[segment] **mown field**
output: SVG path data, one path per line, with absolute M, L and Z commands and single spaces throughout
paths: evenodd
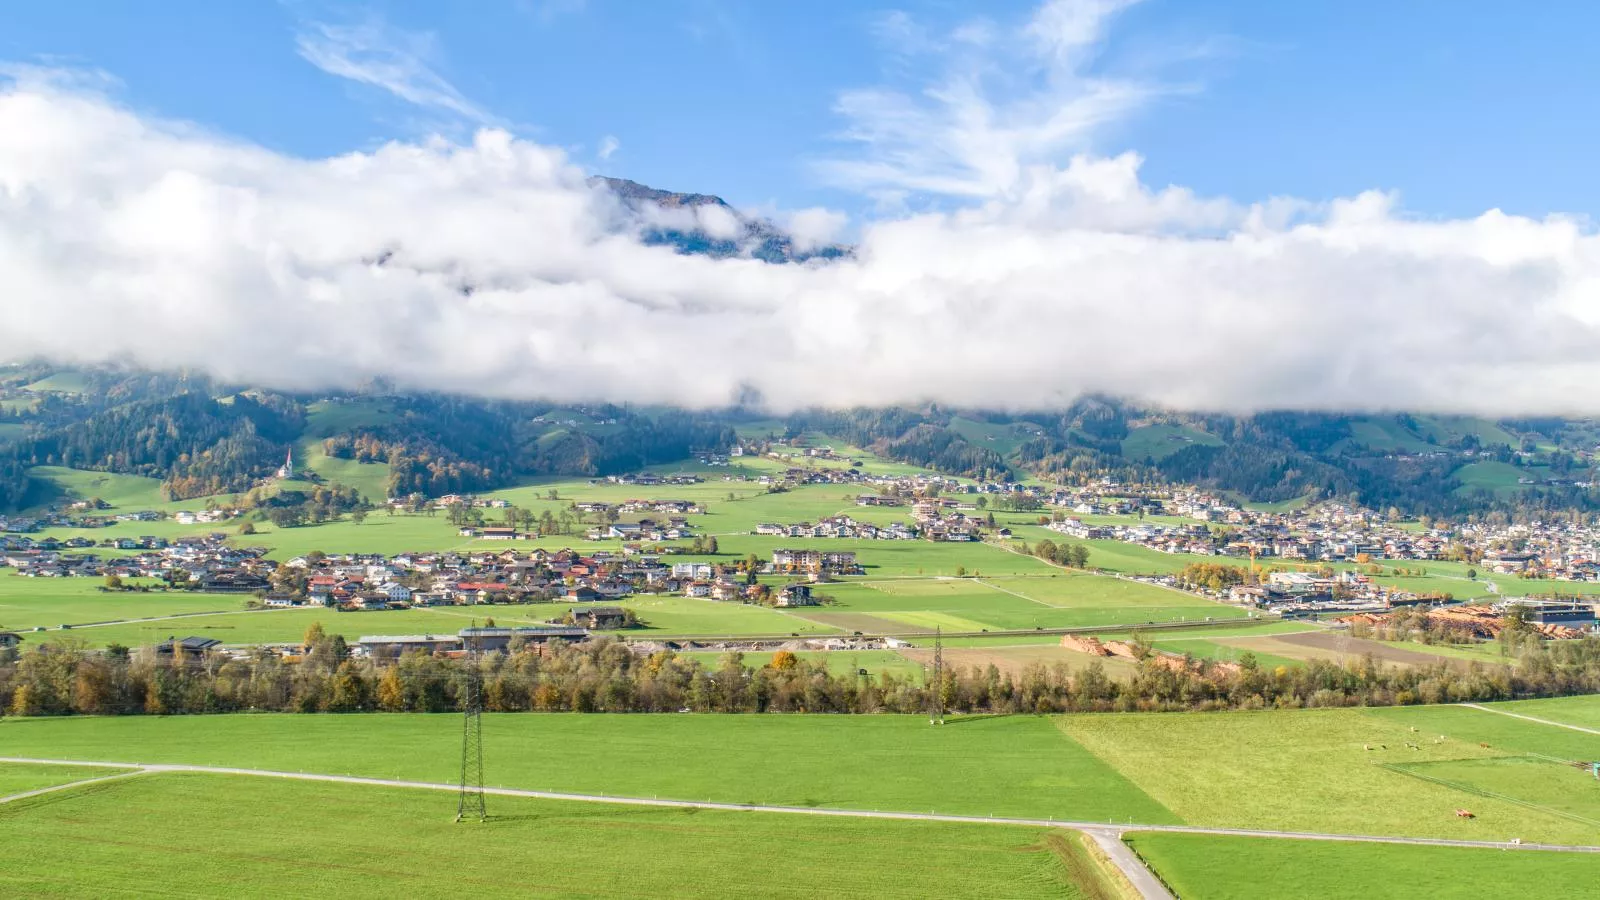
M 489 782 L 497 786 L 733 802 L 1161 824 L 1501 841 L 1595 844 L 1600 833 L 1600 782 L 1568 762 L 1600 757 L 1600 741 L 1590 734 L 1463 706 L 1373 709 L 956 718 L 940 729 L 917 717 L 496 714 L 485 718 Z M 215 717 L 5 720 L 0 726 L 0 754 L 119 762 L 184 763 L 440 781 L 453 777 L 460 719 L 446 715 L 236 715 Z M 1545 702 L 1593 715 L 1600 698 Z
M 11 763 L 0 763 L 0 797 L 4 797 L 53 786 L 118 774 L 122 770 L 99 767 L 56 765 L 38 765 Z
M 108 592 L 99 590 L 104 584 L 99 578 L 31 578 L 16 575 L 12 569 L 0 568 L 0 629 L 24 630 L 39 626 L 54 628 L 62 624 L 76 624 L 153 616 L 164 616 L 190 613 L 242 610 L 246 596 L 209 594 L 178 591 L 150 591 Z M 94 640 L 85 632 L 85 639 Z
M 305 897 L 579 896 L 594 897 L 686 896 L 841 897 L 1061 897 L 1106 896 L 1071 833 L 1035 828 L 818 818 L 737 812 L 659 809 L 491 797 L 489 822 L 453 824 L 455 797 L 447 792 L 183 773 L 144 775 L 0 806 L 0 829 L 5 835 L 4 892 L 14 896 L 100 897 L 135 892 L 174 896 Z
M 1584 819 L 1600 820 L 1600 784 L 1590 779 L 1571 801 L 1550 802 L 1564 788 L 1580 789 L 1562 762 L 1516 767 L 1506 760 L 1539 754 L 1559 760 L 1585 760 L 1600 756 L 1600 741 L 1589 735 L 1464 707 L 1429 707 L 1177 714 L 1077 715 L 1065 717 L 1064 731 L 1189 824 L 1274 830 L 1313 831 L 1498 841 L 1514 838 L 1564 843 L 1596 844 L 1596 827 Z M 1447 777 L 1419 778 L 1436 764 Z M 1463 820 L 1454 813 L 1468 807 L 1477 817 Z M 1584 698 L 1589 705 L 1600 708 L 1600 699 Z
M 1128 834 L 1126 840 L 1178 896 L 1217 900 L 1252 900 L 1265 897 L 1370 900 L 1386 898 L 1474 898 L 1528 896 L 1551 899 L 1593 897 L 1596 878 L 1600 878 L 1600 858 L 1592 854 L 1331 842 L 1146 832 Z
M 923 716 L 784 716 L 503 714 L 484 716 L 487 782 L 495 786 L 727 802 L 1089 820 L 1176 823 L 1171 813 L 1044 717 L 971 717 L 934 729 Z M 458 715 L 347 715 L 343 716 L 246 715 L 158 718 L 0 720 L 0 755 L 122 762 L 197 764 L 447 782 L 458 774 L 461 723 Z
M 1502 842 L 1600 844 L 1600 782 L 1571 763 L 1600 755 L 1594 734 L 1495 713 L 1495 709 L 1559 721 L 1600 719 L 1600 697 L 1464 707 L 954 718 L 937 729 L 918 716 L 779 716 L 507 714 L 485 716 L 486 774 L 490 786 L 751 804 L 1043 818 L 1131 825 L 1128 842 L 1181 897 L 1478 897 L 1533 890 L 1541 897 L 1588 896 L 1600 867 L 1600 855 L 1139 832 L 1136 825 L 1169 824 Z M 718 895 L 814 896 L 824 875 L 829 896 L 1113 896 L 1073 835 L 1036 828 L 959 826 L 490 798 L 491 823 L 452 826 L 453 796 L 441 792 L 196 774 L 136 775 L 0 806 L 7 851 L 6 884 L 31 897 L 53 876 L 55 894 L 99 897 L 123 878 L 146 879 L 181 863 L 190 892 L 365 895 L 374 878 L 370 837 L 404 828 L 406 841 L 385 853 L 383 890 L 424 897 L 460 886 L 437 878 L 462 859 L 518 859 L 520 893 Z M 450 783 L 456 773 L 461 721 L 454 715 L 260 715 L 0 720 L 0 755 L 220 766 Z M 109 770 L 0 765 L 0 795 L 107 774 Z M 307 810 L 339 810 L 308 826 Z

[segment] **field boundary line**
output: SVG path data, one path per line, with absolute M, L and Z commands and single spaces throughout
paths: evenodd
M 757 804 L 575 793 L 485 786 L 484 794 L 556 801 L 743 812 L 760 812 L 834 817 L 1075 829 L 1090 834 L 1106 832 L 1119 838 L 1127 832 L 1161 832 L 1343 842 L 1536 850 L 1600 854 L 1600 846 L 1465 840 L 1435 838 L 1285 831 L 1182 825 L 1165 825 L 989 816 Z M 357 776 L 183 764 L 155 764 L 98 762 L 22 757 L 0 757 L 0 763 L 20 763 L 136 767 L 140 773 L 187 773 L 257 777 L 452 792 L 460 792 L 459 784 Z
M 1465 703 L 1460 706 L 1490 713 L 1506 716 L 1555 727 L 1563 728 L 1593 735 L 1600 736 L 1600 730 L 1585 727 L 1497 709 L 1474 703 Z
M 1021 593 L 1007 589 L 983 580 L 979 578 L 973 577 L 972 581 L 983 586 L 1002 593 L 1011 595 L 1049 608 L 1056 609 L 1062 608 L 1038 599 L 1030 597 Z
M 79 780 L 40 788 L 0 797 L 0 805 L 7 804 L 39 796 L 98 783 L 135 777 L 147 774 L 150 770 L 140 767 L 116 766 L 125 770 L 114 774 Z
M 1600 827 L 1600 822 L 1580 815 L 1549 807 L 1527 800 L 1466 783 L 1454 781 L 1409 770 L 1406 766 L 1437 764 L 1424 762 L 1408 764 L 1378 763 L 1381 768 L 1431 783 L 1485 798 L 1506 802 L 1539 812 L 1564 818 L 1593 827 Z M 1514 759 L 1518 757 L 1489 757 L 1489 759 Z

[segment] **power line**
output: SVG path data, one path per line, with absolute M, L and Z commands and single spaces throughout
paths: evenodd
M 944 725 L 944 700 L 943 696 L 944 676 L 944 670 L 942 652 L 942 636 L 941 629 L 936 625 L 933 667 L 933 687 L 931 700 L 930 725 Z

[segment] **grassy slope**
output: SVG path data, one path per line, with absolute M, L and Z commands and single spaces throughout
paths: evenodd
M 82 373 L 69 370 L 64 370 L 53 374 L 45 378 L 25 386 L 25 390 L 37 392 L 82 393 L 87 386 L 87 377 Z
M 107 502 L 117 511 L 164 509 L 169 505 L 162 492 L 160 479 L 137 476 L 66 468 L 54 466 L 39 466 L 29 470 L 30 476 L 48 482 L 64 495 L 78 499 L 98 498 Z M 203 502 L 191 502 L 192 508 L 203 508 Z
M 360 463 L 328 457 L 322 447 L 322 440 L 327 437 L 363 428 L 377 427 L 395 421 L 396 415 L 390 403 L 379 400 L 357 400 L 338 403 L 323 401 L 311 404 L 307 410 L 307 424 L 304 436 L 297 446 L 297 465 L 314 470 L 327 481 L 354 487 L 372 502 L 382 502 L 387 496 L 389 469 L 388 463 Z
M 1500 493 L 1515 491 L 1519 488 L 1519 479 L 1523 477 L 1533 478 L 1538 477 L 1536 470 L 1532 470 L 1497 461 L 1485 461 L 1466 464 L 1457 469 L 1453 474 L 1462 484 L 1462 489 L 1481 487 Z
M 499 786 L 735 802 L 955 813 L 1174 822 L 1173 816 L 1100 760 L 1062 734 L 1051 719 L 1035 717 L 970 718 L 934 730 L 919 716 L 506 715 L 484 717 L 488 783 Z M 192 717 L 8 721 L 0 730 L 6 753 L 63 758 L 222 765 L 449 782 L 455 777 L 461 733 L 458 715 L 373 715 L 333 716 L 255 715 Z
M 433 897 L 469 892 L 477 896 L 726 896 L 733 884 L 741 894 L 780 897 L 968 896 L 973 897 L 1082 897 L 1043 829 L 841 820 L 726 812 L 663 810 L 492 797 L 488 824 L 453 825 L 454 799 L 448 793 L 173 773 L 126 780 L 42 802 L 27 800 L 0 810 L 7 841 L 6 882 L 17 896 L 108 896 L 137 885 L 164 893 L 205 896 Z
M 1151 425 L 1132 429 L 1121 443 L 1122 455 L 1129 460 L 1142 461 L 1148 458 L 1159 460 L 1192 445 L 1211 446 L 1220 446 L 1223 442 L 1215 436 L 1201 430 L 1184 426 L 1162 425 Z
M 1382 898 L 1455 898 L 1510 897 L 1532 892 L 1542 898 L 1576 898 L 1593 896 L 1593 883 L 1600 874 L 1600 860 L 1591 855 L 1525 851 L 1512 853 L 1486 849 L 1344 843 L 1136 832 L 1126 839 L 1178 896 L 1212 898 L 1301 898 L 1371 900 Z

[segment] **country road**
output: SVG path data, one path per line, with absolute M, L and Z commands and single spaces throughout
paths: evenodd
M 888 811 L 745 804 L 705 801 L 603 795 L 496 787 L 483 789 L 487 795 L 562 801 L 673 808 L 952 823 L 1067 828 L 1086 833 L 1099 844 L 1146 898 L 1170 898 L 1170 894 L 1121 839 L 1124 833 L 1141 831 L 1284 839 L 1497 849 L 1539 850 L 1578 853 L 1600 853 L 1600 846 L 1497 842 L 1387 836 L 1278 831 L 1174 825 L 1122 824 L 1083 821 Z M 191 773 L 260 777 L 423 790 L 458 791 L 456 784 L 326 774 L 180 764 L 154 764 L 19 757 L 0 757 L 0 763 L 60 765 L 138 770 L 132 774 Z M 1 803 L 106 779 L 91 779 L 1 798 Z

